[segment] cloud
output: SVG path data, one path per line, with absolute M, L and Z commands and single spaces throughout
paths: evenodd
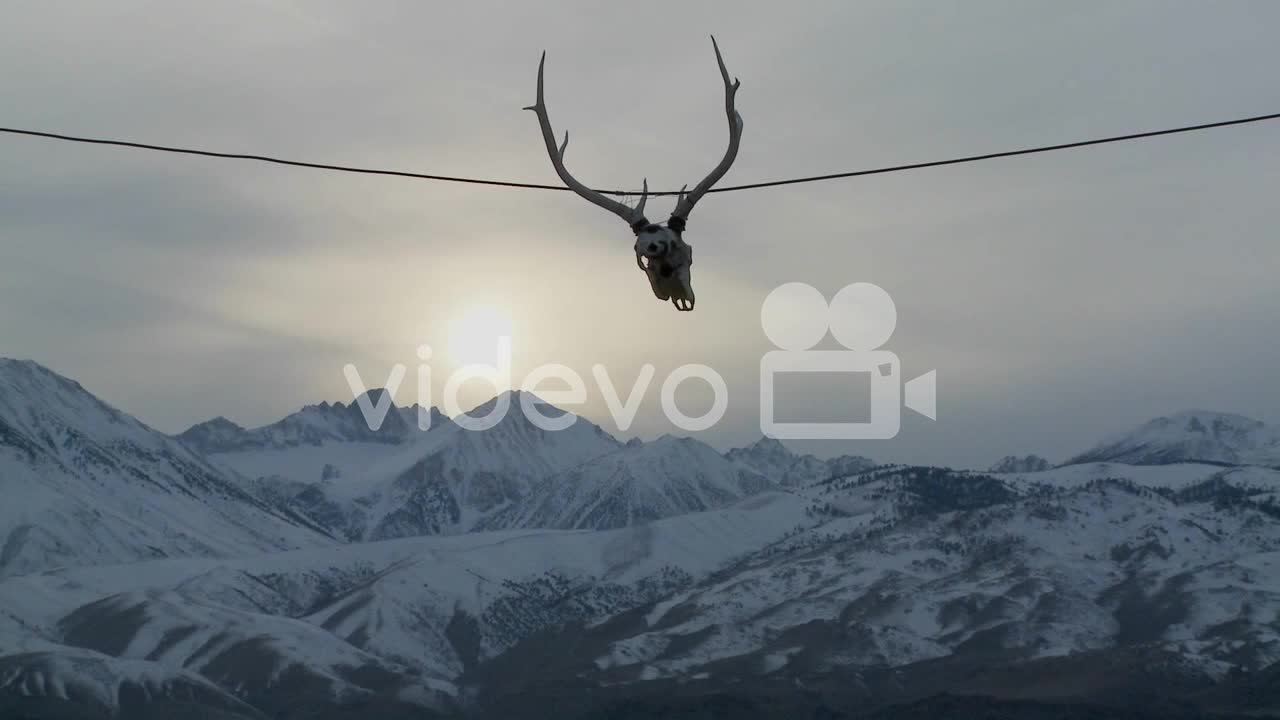
M 0 354 L 34 357 L 106 391 L 113 402 L 168 430 L 221 413 L 251 423 L 344 392 L 340 364 L 413 362 L 413 349 L 471 304 L 503 304 L 519 327 L 517 363 L 564 362 L 586 373 L 595 361 L 629 372 L 642 363 L 705 362 L 723 371 L 735 396 L 727 422 L 706 438 L 724 446 L 756 434 L 753 378 L 766 343 L 758 327 L 758 304 L 777 283 L 802 279 L 832 294 L 849 281 L 874 281 L 893 292 L 901 316 L 893 348 L 910 373 L 939 368 L 939 423 L 907 425 L 896 444 L 844 448 L 881 457 L 981 465 L 1014 450 L 1063 457 L 1092 442 L 1100 428 L 1193 404 L 1266 417 L 1275 403 L 1257 392 L 1280 357 L 1271 345 L 1280 298 L 1269 269 L 1280 265 L 1272 208 L 1280 137 L 1274 127 L 1253 126 L 1072 152 L 834 182 L 708 196 L 690 220 L 699 310 L 683 316 L 653 300 L 630 255 L 630 234 L 616 219 L 571 196 L 335 174 L 0 137 Z M 0 105 L 8 125 L 358 165 L 554 183 L 530 112 L 538 53 L 548 50 L 548 98 L 554 125 L 573 134 L 568 165 L 591 185 L 675 187 L 697 181 L 720 158 L 726 134 L 709 34 L 716 32 L 731 72 L 742 79 L 743 150 L 726 184 L 872 167 L 1275 111 L 1271 72 L 1280 54 L 1267 30 L 1280 20 L 1277 6 L 956 3 L 900 4 L 659 3 L 621 9 L 582 1 L 555 5 L 237 1 L 184 8 L 138 1 L 66 9 L 28 3 L 7 13 L 0 49 Z M 640 433 L 668 431 L 641 416 Z

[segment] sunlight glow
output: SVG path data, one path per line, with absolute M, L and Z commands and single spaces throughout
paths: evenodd
M 493 307 L 484 306 L 471 308 L 460 317 L 448 322 L 448 345 L 447 350 L 450 358 L 458 367 L 472 364 L 495 365 L 497 361 L 498 338 L 503 337 L 511 337 L 512 325 L 509 314 Z

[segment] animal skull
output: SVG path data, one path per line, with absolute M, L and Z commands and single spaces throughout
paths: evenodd
M 643 183 L 642 197 L 634 209 L 582 184 L 569 173 L 563 162 L 568 143 L 567 131 L 562 143 L 557 147 L 544 100 L 544 82 L 545 50 L 539 65 L 536 104 L 525 108 L 537 114 L 545 144 L 554 168 L 561 179 L 571 190 L 588 201 L 617 215 L 627 222 L 636 236 L 634 247 L 637 265 L 646 273 L 655 296 L 663 301 L 670 300 L 679 311 L 691 311 L 694 306 L 694 294 L 691 283 L 692 248 L 682 237 L 690 211 L 703 195 L 728 171 L 735 159 L 740 145 L 743 121 L 735 106 L 735 95 L 741 83 L 736 79 L 731 82 L 716 42 L 712 36 L 713 47 L 725 89 L 725 105 L 729 126 L 729 145 L 721 162 L 690 192 L 680 191 L 676 207 L 665 225 L 650 223 L 643 213 L 648 196 L 647 179 Z
M 649 225 L 637 233 L 635 247 L 637 265 L 646 273 L 655 296 L 662 301 L 671 300 L 678 309 L 684 311 L 693 309 L 695 298 L 691 285 L 690 270 L 692 262 L 692 248 L 681 239 L 680 235 L 669 228 L 658 225 Z

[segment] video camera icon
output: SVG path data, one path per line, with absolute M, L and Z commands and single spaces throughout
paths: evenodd
M 794 282 L 775 287 L 761 306 L 761 323 L 766 336 L 780 349 L 766 353 L 761 360 L 760 395 L 761 430 L 768 437 L 787 440 L 862 440 L 894 438 L 900 431 L 903 396 L 907 407 L 936 421 L 936 371 L 931 371 L 903 384 L 898 355 L 878 348 L 891 338 L 897 322 L 896 308 L 888 292 L 872 283 L 854 283 L 839 290 L 828 305 L 821 292 L 806 283 Z M 777 422 L 774 392 L 777 375 L 790 373 L 844 373 L 869 377 L 869 419 L 864 422 Z M 829 332 L 846 350 L 812 350 Z

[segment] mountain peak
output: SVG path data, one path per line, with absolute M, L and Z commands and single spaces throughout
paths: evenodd
M 1041 472 L 1051 469 L 1052 465 L 1042 457 L 1032 454 L 1021 457 L 1010 455 L 1006 456 L 992 466 L 989 471 L 993 473 L 1028 473 Z
M 799 456 L 778 439 L 767 436 L 763 436 L 749 447 L 751 450 L 757 453 L 767 453 L 771 455 L 778 455 L 792 457 Z
M 6 421 L 13 427 L 22 428 L 38 421 L 52 424 L 59 429 L 44 428 L 44 432 L 58 435 L 62 429 L 82 427 L 91 429 L 102 437 L 130 437 L 139 430 L 151 431 L 144 424 L 101 400 L 76 382 L 34 361 L 0 358 L 0 426 Z M 36 437 L 42 434 L 29 427 Z
M 793 451 L 777 439 L 767 436 L 763 436 L 751 444 L 743 447 L 729 450 L 725 455 L 731 459 L 741 460 L 751 463 L 762 463 L 775 465 L 792 463 L 802 456 Z
M 17 369 L 33 370 L 53 375 L 58 375 L 55 372 L 31 359 L 24 359 L 0 357 L 0 371 L 6 368 Z
M 28 381 L 36 379 L 61 386 L 67 389 L 89 394 L 81 384 L 56 372 L 41 364 L 29 359 L 20 359 L 0 358 L 0 379 L 8 378 L 12 380 L 23 379 Z
M 1262 422 L 1242 415 L 1196 409 L 1190 409 L 1150 420 L 1148 425 L 1164 428 L 1182 427 L 1183 431 L 1204 434 L 1217 434 L 1227 431 L 1253 431 L 1266 426 Z
M 810 454 L 797 453 L 775 438 L 764 436 L 746 447 L 730 449 L 725 455 L 728 459 L 757 469 L 779 485 L 790 486 L 801 486 L 839 476 L 846 476 L 873 466 L 874 462 L 862 456 L 841 456 L 826 460 L 820 459 Z
M 200 436 L 220 436 L 237 435 L 246 431 L 243 427 L 223 416 L 218 416 L 212 419 L 193 425 L 178 435 L 179 439 Z
M 382 402 L 385 396 L 391 403 L 391 407 L 395 407 L 394 396 L 390 396 L 389 392 L 384 388 L 374 388 L 366 390 L 362 395 L 354 397 L 352 403 L 359 403 L 362 397 L 375 404 Z M 338 408 L 342 408 L 342 402 L 337 402 L 333 407 Z M 322 403 L 321 406 L 327 406 L 329 403 Z
M 599 439 L 613 450 L 623 445 L 613 435 L 589 419 L 558 407 L 533 393 L 520 390 L 508 390 L 465 413 L 469 417 L 480 419 L 492 412 L 499 401 L 505 398 L 508 405 L 505 413 L 495 425 L 486 431 L 478 433 L 467 432 L 465 436 L 497 434 L 492 437 L 505 436 L 510 442 L 531 443 L 548 443 L 553 446 L 572 446 L 584 443 L 590 447 Z M 574 419 L 569 428 L 549 430 L 540 423 L 535 423 L 523 410 L 522 401 L 532 403 L 537 409 L 537 413 L 553 420 L 572 415 Z M 471 442 L 482 442 L 478 437 Z M 452 420 L 457 423 L 459 417 Z
M 518 389 L 507 389 L 465 412 L 469 415 L 481 411 L 487 412 L 499 402 L 504 400 L 509 403 L 509 407 L 516 407 L 524 400 L 537 405 L 545 405 L 565 412 L 532 392 Z
M 1133 430 L 1103 442 L 1094 448 L 1070 460 L 1068 464 L 1108 461 L 1139 465 L 1154 465 L 1184 462 L 1202 462 L 1232 465 L 1280 465 L 1280 433 L 1260 421 L 1236 414 L 1196 409 L 1182 411 L 1150 420 Z
M 526 429 L 536 427 L 535 423 L 527 417 L 522 406 L 525 402 L 537 408 L 538 414 L 554 419 L 574 414 L 551 403 L 531 392 L 517 389 L 504 391 L 484 402 L 464 412 L 463 416 L 478 419 L 489 416 L 501 401 L 506 403 L 506 412 L 495 427 L 518 428 Z M 575 423 L 584 422 L 602 432 L 605 432 L 581 416 L 577 416 Z
M 205 455 L 257 449 L 278 449 L 303 446 L 318 446 L 330 441 L 398 444 L 414 436 L 419 426 L 417 404 L 407 408 L 397 407 L 392 396 L 383 388 L 373 388 L 358 396 L 349 403 L 323 401 L 317 404 L 310 404 L 274 423 L 251 429 L 247 429 L 222 417 L 197 424 L 175 437 Z M 366 418 L 363 406 L 376 408 L 387 401 L 384 415 Z M 430 408 L 432 428 L 444 417 L 434 408 Z M 372 428 L 372 420 L 379 423 L 377 429 Z
M 653 441 L 651 444 L 663 443 L 664 444 L 683 444 L 696 441 L 692 438 L 687 436 L 681 436 L 670 433 L 664 433 Z
M 754 469 L 733 461 L 699 439 L 667 433 L 648 443 L 634 439 L 621 448 L 598 456 L 546 479 L 535 487 L 536 497 L 521 510 L 515 525 L 564 529 L 593 529 L 616 528 L 645 523 L 667 517 L 725 507 L 745 497 L 776 488 L 766 477 Z
M 0 519 L 0 537 L 9 537 L 0 559 L 0 576 L 33 572 L 73 563 L 96 564 L 176 556 L 223 556 L 328 543 L 321 534 L 278 514 L 245 492 L 236 481 L 180 444 L 93 396 L 80 385 L 30 361 L 0 360 L 0 464 L 5 468 L 6 496 Z M 205 424 L 204 430 L 211 433 L 237 428 L 223 417 Z M 7 520 L 30 525 L 1 526 Z

